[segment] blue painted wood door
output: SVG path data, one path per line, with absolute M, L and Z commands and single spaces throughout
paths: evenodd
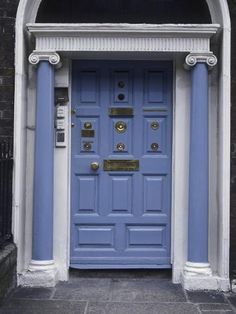
M 80 268 L 169 268 L 171 263 L 170 252 L 171 181 L 172 108 L 172 62 L 136 61 L 74 61 L 72 67 L 72 169 L 71 204 L 72 208 L 71 223 L 71 267 Z M 139 161 L 139 169 L 108 171 L 104 168 L 104 160 L 134 160 Z M 96 162 L 100 165 L 98 170 L 91 169 L 92 162 Z M 124 112 L 114 111 L 114 108 L 130 108 Z

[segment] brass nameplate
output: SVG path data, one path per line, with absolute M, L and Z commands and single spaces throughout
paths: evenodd
M 95 135 L 95 131 L 93 130 L 81 130 L 81 137 L 94 137 Z
M 117 108 L 114 107 L 110 108 L 109 109 L 109 116 L 133 116 L 133 108 L 125 108 L 121 107 Z
M 104 166 L 103 164 L 104 170 L 105 171 L 138 171 L 139 169 L 139 160 L 104 160 Z

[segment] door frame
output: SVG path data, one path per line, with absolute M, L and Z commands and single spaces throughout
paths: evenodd
M 187 204 L 186 189 L 188 185 L 187 178 L 187 168 L 185 164 L 183 172 L 180 171 L 181 167 L 177 166 L 179 162 L 183 162 L 181 156 L 185 156 L 184 160 L 187 161 L 188 150 L 187 145 L 183 144 L 182 134 L 184 134 L 186 142 L 188 141 L 187 126 L 188 122 L 189 82 L 189 73 L 185 71 L 182 67 L 185 54 L 179 52 L 171 56 L 175 61 L 176 66 L 174 90 L 174 109 L 173 120 L 175 133 L 173 133 L 173 150 L 172 159 L 173 163 L 172 196 L 172 202 L 173 206 L 172 210 L 173 220 L 172 245 L 173 255 L 173 282 L 180 282 L 184 264 L 186 260 L 186 252 L 187 228 L 186 224 L 187 216 Z M 210 236 L 215 252 L 212 253 L 212 260 L 218 275 L 218 282 L 213 285 L 221 288 L 228 286 L 228 252 L 227 221 L 228 217 L 227 196 L 227 166 L 224 166 L 224 170 L 220 167 L 220 177 L 214 186 L 212 194 L 220 189 L 220 193 L 226 192 L 226 196 L 221 198 L 219 204 L 213 200 L 212 207 L 219 208 L 219 215 L 224 217 L 223 223 L 215 232 L 220 235 L 220 242 L 216 245 L 214 241 L 215 233 L 210 231 Z M 226 75 L 219 76 L 226 79 L 222 81 L 216 79 L 210 89 L 212 96 L 211 103 L 213 104 L 215 99 L 219 107 L 214 112 L 213 116 L 215 119 L 222 110 L 222 103 L 221 102 L 223 94 L 223 103 L 226 107 L 220 126 L 220 131 L 219 142 L 224 142 L 223 148 L 224 154 L 220 157 L 220 161 L 214 160 L 212 171 L 219 162 L 221 166 L 227 158 L 228 154 L 229 142 L 225 143 L 223 134 L 228 134 L 229 128 L 222 130 L 222 125 L 230 125 L 229 120 L 225 119 L 229 116 L 229 99 L 222 88 L 222 86 L 227 86 L 227 78 L 229 57 L 225 58 L 225 54 L 223 60 L 226 71 Z M 31 210 L 31 203 L 32 191 L 27 186 L 28 196 L 24 201 L 26 204 L 26 213 L 28 213 L 26 223 L 22 226 L 22 219 L 19 227 L 16 223 L 14 233 L 16 236 L 16 241 L 20 246 L 18 262 L 18 271 L 20 275 L 28 268 L 31 252 L 31 240 L 24 235 L 30 235 L 31 223 L 30 224 Z M 65 251 L 68 255 L 68 245 L 63 247 L 55 248 L 55 255 L 60 275 L 59 276 L 61 280 L 67 279 L 68 273 L 66 266 L 67 264 L 67 258 L 65 258 Z M 32 155 L 34 138 L 29 134 L 30 130 L 28 130 L 29 141 L 26 147 L 23 145 L 26 150 L 26 165 L 20 168 L 20 173 L 26 169 L 28 174 L 33 167 L 30 156 Z M 26 68 L 29 70 L 29 76 L 32 81 L 30 88 L 26 88 L 29 100 L 34 99 L 35 95 L 35 91 L 34 72 L 30 66 Z M 28 112 L 27 123 L 30 127 L 34 117 L 33 109 L 32 112 Z M 99 57 L 108 59 L 115 56 L 107 52 L 101 52 Z M 160 58 L 157 54 L 144 53 L 143 58 Z M 64 67 L 64 76 L 60 77 L 69 77 L 69 70 Z M 27 183 L 32 182 L 32 173 L 30 173 L 26 179 Z M 20 222 L 17 216 L 19 213 L 19 207 L 16 207 L 16 222 Z M 55 167 L 59 165 L 59 159 L 56 152 L 55 156 L 56 161 Z M 219 99 L 217 96 L 217 89 L 219 85 L 221 92 Z M 58 232 L 58 217 L 56 217 L 55 225 Z M 228 45 L 224 51 L 228 55 L 229 40 Z M 68 228 L 66 233 L 63 231 L 68 241 Z M 179 78 L 181 78 L 182 82 L 185 86 L 181 86 Z M 223 186 L 219 182 L 223 177 Z M 59 242 L 60 239 L 56 239 L 54 245 Z M 217 151 L 214 143 L 213 152 Z M 55 209 L 60 201 L 56 201 Z M 181 124 L 183 117 L 185 123 Z M 24 237 L 24 241 L 18 238 Z M 69 61 L 70 57 L 64 59 Z M 65 154 L 63 159 L 67 160 Z M 226 35 L 224 38 L 230 39 Z M 226 208 L 223 212 L 222 207 Z M 24 97 L 19 99 L 23 101 Z M 24 248 L 21 247 L 24 242 Z M 175 187 L 180 184 L 179 188 Z M 226 207 L 221 204 L 225 203 Z M 67 170 L 66 175 L 69 175 Z M 214 277 L 215 282 L 217 277 Z

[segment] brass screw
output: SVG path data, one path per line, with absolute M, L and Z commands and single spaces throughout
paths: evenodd
M 158 143 L 153 143 L 151 144 L 151 148 L 153 151 L 157 151 L 159 147 Z
M 155 130 L 159 129 L 159 123 L 157 121 L 153 121 L 155 122 L 152 122 L 151 126 L 153 130 Z
M 91 129 L 92 128 L 92 124 L 89 122 L 85 122 L 84 124 L 84 128 L 87 129 Z

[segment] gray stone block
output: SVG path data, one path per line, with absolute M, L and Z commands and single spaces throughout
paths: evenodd
M 199 304 L 199 307 L 201 311 L 231 311 L 232 309 L 229 304 L 224 303 L 218 304 L 212 303 L 208 304 L 206 303 L 204 304 Z
M 135 280 L 129 279 L 131 280 L 113 280 L 112 295 L 112 301 L 121 302 L 187 302 L 182 288 L 180 285 L 174 285 L 171 281 L 167 280 L 159 280 L 143 279 Z
M 211 310 L 213 311 L 210 310 L 208 311 L 203 311 L 200 313 L 205 314 L 235 314 L 235 312 L 231 310 L 229 311 L 219 310 L 215 311 L 217 310 Z
M 107 301 L 110 299 L 111 283 L 111 279 L 106 279 L 86 278 L 78 278 L 74 284 L 72 283 L 58 285 L 53 299 L 72 300 L 88 300 L 97 301 L 95 300 L 103 301 Z
M 15 298 L 24 299 L 50 299 L 52 296 L 54 292 L 54 289 L 52 288 L 18 288 L 14 293 L 12 296 L 12 298 L 17 299 Z
M 223 294 L 223 293 L 212 291 L 187 291 L 187 294 L 190 302 L 197 303 L 227 303 L 227 302 Z
M 230 295 L 232 296 L 228 296 L 228 300 L 235 309 L 236 311 L 236 295 L 234 294 Z
M 14 244 L 9 244 L 9 245 L 4 248 L 4 249 L 0 251 L 0 304 L 4 298 L 11 290 L 15 288 L 16 284 L 16 248 Z
M 143 314 L 196 314 L 200 314 L 196 306 L 192 304 L 186 303 L 158 303 L 154 304 L 146 303 L 121 303 L 116 303 L 93 303 L 89 304 L 88 309 L 86 314 Z
M 40 314 L 44 313 L 51 314 L 85 314 L 86 302 L 70 301 L 54 300 L 29 300 L 15 299 L 10 302 L 5 304 L 0 310 L 0 314 Z

